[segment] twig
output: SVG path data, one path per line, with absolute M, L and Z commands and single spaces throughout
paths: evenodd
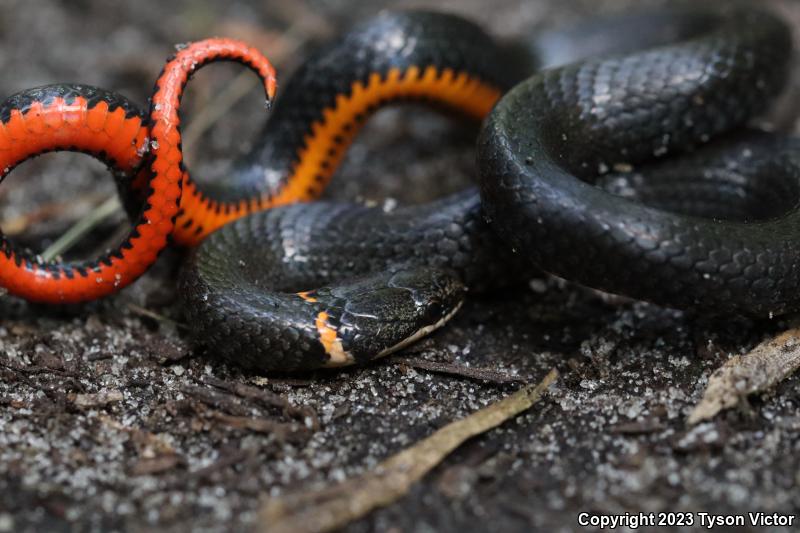
M 57 202 L 49 203 L 30 213 L 25 213 L 13 218 L 7 220 L 3 220 L 0 225 L 6 235 L 13 236 L 23 233 L 31 224 L 52 218 L 63 214 L 67 211 L 84 211 L 87 209 L 94 209 L 96 204 L 104 200 L 107 195 L 95 194 L 90 194 L 74 200 L 66 202 Z
M 505 398 L 462 419 L 449 424 L 415 445 L 391 457 L 363 475 L 316 491 L 299 491 L 280 498 L 267 501 L 260 511 L 259 531 L 273 533 L 305 533 L 329 531 L 343 526 L 352 521 L 362 517 L 373 510 L 390 504 L 405 495 L 413 484 L 419 480 L 465 441 L 496 427 L 529 408 L 538 401 L 547 388 L 557 379 L 557 372 L 554 368 L 538 385 L 530 385 Z
M 188 326 L 185 324 L 172 319 L 164 315 L 132 303 L 128 303 L 127 306 L 132 313 L 152 319 L 157 322 L 171 325 L 178 329 L 188 330 Z
M 110 197 L 78 221 L 46 249 L 41 254 L 42 259 L 46 262 L 51 261 L 69 250 L 78 241 L 103 221 L 121 209 L 119 198 L 115 195 Z
M 517 376 L 487 368 L 475 367 L 470 367 L 450 363 L 430 361 L 414 357 L 409 357 L 395 357 L 393 361 L 400 364 L 404 364 L 417 369 L 427 370 L 427 371 L 452 375 L 483 381 L 501 384 L 517 383 L 526 381 L 523 377 Z
M 285 390 L 293 388 L 297 388 L 310 387 L 315 383 L 314 379 L 310 378 L 279 377 L 273 376 L 266 378 L 261 376 L 257 376 L 252 381 L 258 385 L 270 385 Z
M 227 414 L 217 411 L 212 411 L 209 415 L 213 420 L 234 429 L 247 430 L 274 436 L 280 441 L 304 442 L 309 437 L 310 433 L 306 428 L 295 423 L 283 423 L 263 418 L 244 416 L 236 416 Z
M 25 370 L 10 364 L 6 364 L 0 361 L 0 368 L 6 369 L 12 379 L 24 384 L 33 390 L 40 390 L 52 401 L 57 404 L 63 404 L 66 400 L 66 395 L 64 391 L 67 385 L 70 385 L 77 390 L 82 392 L 86 390 L 86 386 L 76 379 L 68 376 L 62 376 L 64 381 L 58 384 L 58 388 L 48 388 L 36 382 L 27 376 Z M 35 373 L 45 373 L 43 372 L 32 372 Z
M 251 416 L 248 407 L 239 403 L 236 397 L 230 394 L 218 392 L 211 389 L 190 385 L 182 385 L 179 390 L 185 394 L 191 396 L 206 405 L 217 410 L 210 410 L 202 413 L 206 417 L 235 429 L 244 429 L 274 435 L 280 440 L 304 440 L 310 435 L 306 427 L 293 423 L 285 423 Z
M 133 476 L 154 475 L 160 474 L 171 470 L 180 465 L 185 465 L 185 460 L 180 456 L 176 454 L 167 454 L 149 458 L 141 458 L 129 468 L 129 475 Z
M 182 133 L 182 142 L 187 160 L 192 160 L 200 137 L 251 91 L 258 84 L 258 80 L 254 74 L 248 71 L 244 71 L 238 75 L 227 87 L 216 95 L 209 103 L 196 113 L 194 117 Z M 294 25 L 289 27 L 271 49 L 271 57 L 284 57 L 292 55 L 305 43 L 306 39 L 299 25 Z
M 181 392 L 213 408 L 222 410 L 234 416 L 245 416 L 249 414 L 248 408 L 240 404 L 234 396 L 198 386 L 190 385 L 182 385 L 179 389 Z
M 610 431 L 613 433 L 628 435 L 642 435 L 657 432 L 662 430 L 666 427 L 657 419 L 651 419 L 641 422 L 632 422 L 616 424 L 610 427 Z
M 220 119 L 238 102 L 246 96 L 252 88 L 256 86 L 258 81 L 254 74 L 248 71 L 244 71 L 237 75 L 224 90 L 220 91 L 212 101 L 197 112 L 192 120 L 182 133 L 182 143 L 185 148 L 185 158 L 193 161 L 198 139 Z
M 87 355 L 86 360 L 92 362 L 109 359 L 113 358 L 115 356 L 109 352 L 97 352 L 95 353 L 91 353 Z
M 270 407 L 276 407 L 282 409 L 285 415 L 304 421 L 309 418 L 312 424 L 312 429 L 316 430 L 319 429 L 319 419 L 315 410 L 307 406 L 298 407 L 293 405 L 284 397 L 276 393 L 240 383 L 231 383 L 209 376 L 203 377 L 203 383 L 225 390 L 243 398 L 259 402 L 263 405 Z
M 104 389 L 96 393 L 90 393 L 72 394 L 68 395 L 68 400 L 72 402 L 76 407 L 83 408 L 89 408 L 104 407 L 111 404 L 123 401 L 124 397 L 121 391 L 114 389 Z
M 140 456 L 145 450 L 158 455 L 169 455 L 177 453 L 172 445 L 160 436 L 138 427 L 126 425 L 106 414 L 101 414 L 97 419 L 104 425 L 117 431 L 126 433 L 131 436 L 131 440 Z
M 80 379 L 80 377 L 77 373 L 68 371 L 66 370 L 33 365 L 24 367 L 8 362 L 0 361 L 0 365 L 16 372 L 33 375 L 44 374 L 50 374 L 76 379 Z

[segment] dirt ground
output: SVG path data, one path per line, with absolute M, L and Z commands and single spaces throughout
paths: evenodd
M 402 354 L 366 368 L 292 376 L 253 376 L 188 347 L 175 301 L 174 277 L 181 254 L 172 251 L 144 278 L 115 297 L 78 309 L 49 309 L 0 296 L 0 531 L 128 530 L 132 531 L 239 530 L 254 525 L 261 502 L 291 489 L 324 485 L 359 474 L 442 426 L 511 393 L 519 384 L 477 380 L 424 368 L 429 360 L 455 367 L 487 368 L 533 383 L 555 366 L 562 376 L 549 395 L 525 414 L 461 447 L 397 503 L 349 525 L 347 531 L 576 531 L 578 512 L 701 511 L 716 513 L 759 511 L 800 512 L 800 377 L 791 377 L 770 394 L 751 399 L 749 405 L 692 428 L 684 420 L 701 395 L 710 373 L 732 355 L 743 353 L 787 322 L 715 321 L 646 304 L 611 299 L 554 279 L 533 278 L 529 284 L 486 297 L 474 297 L 448 327 Z M 173 44 L 212 35 L 246 38 L 264 50 L 286 76 L 311 46 L 383 7 L 431 6 L 468 15 L 501 37 L 513 38 L 603 12 L 643 3 L 635 0 L 532 0 L 413 2 L 315 0 L 134 2 L 6 0 L 0 4 L 0 95 L 55 81 L 80 81 L 116 90 L 143 104 Z M 460 188 L 473 179 L 474 130 L 421 108 L 405 107 L 379 112 L 353 147 L 328 194 L 332 198 L 415 203 Z M 41 250 L 115 191 L 105 169 L 81 155 L 53 154 L 22 165 L 0 188 L 0 223 L 17 241 Z M 220 176 L 261 126 L 262 99 L 254 87 L 212 128 L 195 127 L 188 160 L 196 175 Z M 190 123 L 221 104 L 218 95 L 235 84 L 237 68 L 219 65 L 200 73 L 191 85 L 184 117 Z M 123 215 L 108 218 L 75 253 L 90 254 L 118 236 Z M 788 0 L 769 2 L 800 25 L 800 5 Z

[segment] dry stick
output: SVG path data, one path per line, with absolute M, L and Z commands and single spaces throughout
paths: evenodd
M 69 250 L 75 243 L 106 219 L 116 213 L 122 207 L 118 198 L 115 194 L 114 196 L 108 198 L 73 225 L 62 235 L 45 250 L 41 254 L 42 259 L 46 262 L 52 261 L 53 259 Z
M 251 89 L 257 85 L 257 79 L 250 71 L 244 71 L 239 74 L 226 88 L 217 95 L 212 104 L 202 108 L 188 126 L 182 133 L 182 144 L 185 148 L 185 160 L 193 159 L 197 142 L 203 134 L 215 124 L 231 108 L 239 101 L 248 94 Z
M 207 416 L 211 419 L 230 428 L 271 435 L 280 441 L 304 442 L 310 437 L 311 433 L 303 426 L 275 421 L 263 418 L 231 415 L 217 411 L 212 411 Z
M 177 329 L 186 330 L 188 329 L 188 325 L 170 318 L 164 315 L 132 303 L 127 304 L 127 306 L 132 313 L 152 319 L 159 323 L 168 324 Z
M 235 105 L 241 100 L 257 85 L 258 81 L 251 71 L 243 71 L 231 83 L 212 100 L 211 104 L 203 108 L 197 113 L 192 121 L 182 133 L 182 142 L 187 159 L 192 159 L 194 154 L 194 148 L 202 135 L 220 119 Z M 292 25 L 283 34 L 270 54 L 272 58 L 282 58 L 292 55 L 307 41 L 302 35 L 298 35 L 299 25 Z
M 317 431 L 320 427 L 319 417 L 314 409 L 308 406 L 295 406 L 291 404 L 287 398 L 271 391 L 237 382 L 229 382 L 210 376 L 206 376 L 202 381 L 203 383 L 225 390 L 245 399 L 258 402 L 266 406 L 280 408 L 286 415 L 304 421 L 307 417 L 311 422 L 311 429 Z
M 492 429 L 528 409 L 537 402 L 545 391 L 559 376 L 554 368 L 538 385 L 530 385 L 505 398 L 462 419 L 449 424 L 425 439 L 379 464 L 375 469 L 360 476 L 317 491 L 302 490 L 265 503 L 260 511 L 260 522 L 257 529 L 267 533 L 306 533 L 330 531 L 362 517 L 376 508 L 387 506 L 405 495 L 411 486 L 435 467 L 466 440 Z
M 403 364 L 413 368 L 431 372 L 463 377 L 476 380 L 499 384 L 504 384 L 524 382 L 526 378 L 488 368 L 478 367 L 471 367 L 450 363 L 431 361 L 414 357 L 400 357 L 396 356 L 392 361 L 398 364 Z

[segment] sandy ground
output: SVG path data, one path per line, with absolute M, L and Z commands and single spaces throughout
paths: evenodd
M 265 377 L 243 373 L 189 348 L 180 326 L 181 312 L 174 305 L 174 277 L 180 254 L 170 253 L 143 279 L 113 298 L 81 309 L 57 310 L 31 306 L 5 296 L 0 306 L 0 531 L 120 530 L 238 530 L 253 524 L 261 501 L 292 489 L 331 483 L 362 472 L 442 426 L 512 392 L 518 385 L 487 382 L 415 368 L 415 359 L 489 368 L 536 382 L 553 366 L 563 375 L 548 397 L 526 414 L 464 445 L 397 503 L 348 526 L 348 531 L 470 531 L 474 529 L 572 531 L 580 511 L 616 513 L 646 511 L 797 512 L 800 505 L 799 377 L 790 378 L 769 395 L 753 398 L 748 406 L 690 429 L 684 421 L 713 371 L 732 355 L 746 351 L 785 322 L 714 321 L 645 304 L 616 301 L 552 279 L 533 279 L 528 286 L 470 300 L 451 325 L 397 358 L 345 372 Z M 622 0 L 501 1 L 389 2 L 311 1 L 307 2 L 137 1 L 121 6 L 99 0 L 65 3 L 36 0 L 0 2 L 0 95 L 55 81 L 80 81 L 115 89 L 143 104 L 172 44 L 215 34 L 249 39 L 266 51 L 286 74 L 309 47 L 384 6 L 430 5 L 468 15 L 502 37 L 512 38 L 604 11 L 642 3 Z M 381 111 L 353 147 L 329 194 L 336 198 L 417 202 L 462 187 L 474 177 L 472 147 L 476 131 L 420 108 Z M 0 221 L 20 241 L 40 250 L 115 190 L 103 168 L 83 156 L 56 154 L 22 165 L 0 189 Z M 198 136 L 190 162 L 199 175 L 220 176 L 260 126 L 261 98 L 254 90 L 213 128 Z M 223 66 L 197 75 L 187 102 L 187 121 L 209 106 L 238 72 Z M 118 233 L 121 214 L 102 225 L 76 253 L 90 253 Z M 800 21 L 799 5 L 789 0 L 770 2 L 796 22 Z M 256 387 L 260 395 L 236 394 L 236 384 Z

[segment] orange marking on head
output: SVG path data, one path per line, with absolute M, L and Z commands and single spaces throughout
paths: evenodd
M 315 324 L 320 336 L 320 340 L 324 347 L 329 354 L 333 344 L 337 338 L 336 330 L 328 326 L 327 321 L 329 317 L 328 313 L 323 311 L 318 314 Z
M 331 367 L 348 365 L 354 362 L 352 355 L 344 350 L 340 339 L 335 328 L 329 326 L 328 321 L 329 317 L 328 313 L 323 311 L 318 314 L 315 323 L 318 332 L 320 337 L 320 341 L 329 357 L 326 365 Z

